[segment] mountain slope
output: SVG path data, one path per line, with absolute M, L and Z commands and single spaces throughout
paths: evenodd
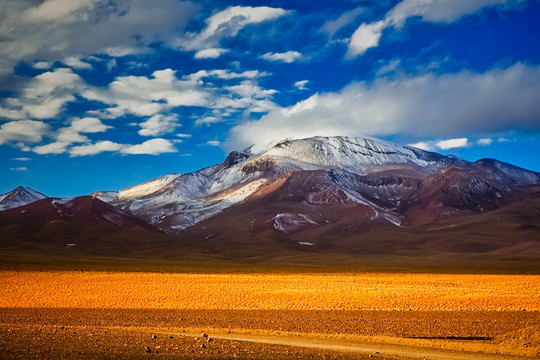
M 117 254 L 127 254 L 135 248 L 144 248 L 152 245 L 155 241 L 166 240 L 166 236 L 158 229 L 133 215 L 90 196 L 84 196 L 71 199 L 56 199 L 50 198 L 42 199 L 20 207 L 6 210 L 0 213 L 0 246 L 4 249 L 23 249 L 34 250 L 38 249 L 60 251 L 69 247 L 71 252 L 83 251 L 98 254 L 108 254 L 112 251 Z
M 445 217 L 463 215 L 493 210 L 510 201 L 517 188 L 540 183 L 540 174 L 522 169 L 490 159 L 479 160 L 475 163 L 410 147 L 371 138 L 333 137 L 315 137 L 301 140 L 287 140 L 264 147 L 251 147 L 241 151 L 232 151 L 223 163 L 189 174 L 170 174 L 135 187 L 117 192 L 103 192 L 92 194 L 115 206 L 128 211 L 169 232 L 177 232 L 217 215 L 230 207 L 255 197 L 267 196 L 265 201 L 269 203 L 289 202 L 310 207 L 339 206 L 344 208 L 357 207 L 366 219 L 394 226 L 430 223 Z M 292 213 L 290 222 L 286 216 L 275 216 L 286 213 L 276 208 L 276 213 L 267 220 L 275 223 L 296 222 L 295 231 L 331 220 L 314 217 L 305 218 L 300 212 Z
M 7 193 L 0 196 L 0 211 L 17 207 L 22 206 L 47 197 L 43 194 L 37 191 L 27 187 L 20 186 Z

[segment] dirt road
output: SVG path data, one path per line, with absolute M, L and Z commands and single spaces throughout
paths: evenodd
M 405 345 L 376 342 L 354 340 L 333 338 L 319 338 L 311 336 L 264 335 L 260 334 L 231 334 L 215 332 L 211 332 L 207 334 L 209 338 L 217 339 L 230 340 L 264 344 L 281 345 L 308 348 L 312 349 L 333 350 L 343 352 L 352 352 L 364 354 L 370 354 L 374 356 L 387 358 L 387 357 L 435 360 L 516 360 L 520 359 L 527 360 L 534 359 L 533 357 L 515 356 L 496 354 L 490 354 L 442 349 Z M 164 332 L 165 335 L 197 337 L 201 337 L 201 333 L 168 333 Z

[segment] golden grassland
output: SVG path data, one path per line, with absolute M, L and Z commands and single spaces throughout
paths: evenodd
M 101 272 L 97 271 L 5 271 L 0 271 L 0 308 L 94 308 L 155 309 L 219 309 L 330 310 L 462 310 L 540 311 L 540 275 L 439 274 L 401 273 L 214 273 Z

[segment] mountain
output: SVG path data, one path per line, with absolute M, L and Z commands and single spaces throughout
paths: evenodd
M 315 230 L 328 232 L 327 236 L 332 236 L 332 230 L 338 223 L 364 232 L 377 226 L 392 230 L 423 226 L 451 217 L 467 216 L 496 210 L 525 197 L 531 187 L 540 184 L 540 174 L 491 159 L 483 159 L 473 163 L 460 159 L 372 138 L 336 137 L 316 137 L 299 140 L 286 140 L 263 147 L 250 147 L 242 151 L 232 151 L 223 163 L 191 173 L 183 174 L 171 174 L 125 190 L 114 192 L 100 192 L 93 195 L 117 207 L 130 212 L 172 234 L 189 228 L 190 234 L 197 230 L 194 225 L 202 222 L 210 224 L 213 219 L 225 219 L 233 213 L 245 213 L 242 221 L 234 226 L 275 235 L 279 233 L 289 236 L 294 233 Z M 204 238 L 216 237 L 214 233 L 204 230 Z
M 38 200 L 48 197 L 37 191 L 27 187 L 20 186 L 7 193 L 0 196 L 0 211 L 17 207 L 31 203 Z
M 60 251 L 64 249 L 73 247 L 70 251 L 80 251 L 101 254 L 107 254 L 114 249 L 117 254 L 126 254 L 134 247 L 145 247 L 152 246 L 154 242 L 166 237 L 160 230 L 137 217 L 91 196 L 83 196 L 70 199 L 63 199 L 45 198 L 25 205 L 0 212 L 0 244 L 4 250 L 9 249 L 43 249 Z

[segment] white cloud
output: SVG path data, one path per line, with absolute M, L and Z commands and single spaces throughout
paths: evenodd
M 22 111 L 19 106 L 19 109 L 9 109 L 1 107 L 0 108 L 0 118 L 6 118 L 12 120 L 18 120 L 26 118 L 26 112 Z
M 160 136 L 172 132 L 181 125 L 177 123 L 179 117 L 175 114 L 170 115 L 156 114 L 144 122 L 139 124 L 142 129 L 138 131 L 139 135 L 144 136 Z
M 50 126 L 44 122 L 29 120 L 23 120 L 21 121 L 14 121 L 5 123 L 0 126 L 0 145 L 13 142 L 36 143 L 42 141 L 43 136 L 49 132 Z
M 19 157 L 17 158 L 11 158 L 11 160 L 18 161 L 30 161 L 33 159 L 26 157 Z
M 65 128 L 62 128 L 58 130 L 58 132 L 55 137 L 57 141 L 57 142 L 62 143 L 68 145 L 72 143 L 83 143 L 91 141 L 88 137 L 83 135 L 69 127 Z
M 20 18 L 25 22 L 37 22 L 35 23 L 45 22 L 62 21 L 64 22 L 72 20 L 70 16 L 78 10 L 88 7 L 92 5 L 92 0 L 47 0 L 38 6 L 30 8 L 24 11 Z
M 29 170 L 28 169 L 27 167 L 17 167 L 13 168 L 13 167 L 9 170 L 14 171 L 21 171 L 25 172 Z
M 71 151 L 67 149 L 75 143 L 86 143 L 90 142 L 90 138 L 80 133 L 95 133 L 104 132 L 112 127 L 103 124 L 98 118 L 85 117 L 87 118 L 77 118 L 71 119 L 71 126 L 59 128 L 55 133 L 51 134 L 51 137 L 55 139 L 55 142 L 35 147 L 31 150 L 38 154 L 59 154 Z
M 222 121 L 221 120 L 221 119 L 214 116 L 207 116 L 205 117 L 199 118 L 195 121 L 195 125 L 198 126 L 204 125 L 208 125 Z
M 445 150 L 456 148 L 460 148 L 469 146 L 469 143 L 467 138 L 453 138 L 455 139 L 450 139 L 438 141 L 435 145 L 440 149 Z
M 155 2 L 144 0 L 125 0 L 105 1 L 81 0 L 47 0 L 36 6 L 36 0 L 16 0 L 2 3 L 2 12 L 0 16 L 0 36 L 2 43 L 0 50 L 0 72 L 11 72 L 15 64 L 22 60 L 30 62 L 37 59 L 49 62 L 60 61 L 70 56 L 80 56 L 109 51 L 112 56 L 122 56 L 111 49 L 131 49 L 131 53 L 148 51 L 150 44 L 156 41 L 172 41 L 183 27 L 197 12 L 201 6 L 193 2 L 173 0 L 162 0 Z
M 195 59 L 212 59 L 217 58 L 224 54 L 228 52 L 230 50 L 219 48 L 210 48 L 208 49 L 203 49 L 196 52 L 194 56 Z
M 157 155 L 163 153 L 170 153 L 177 152 L 177 150 L 172 143 L 168 140 L 160 138 L 156 138 L 144 142 L 138 145 L 130 145 L 123 148 L 120 152 L 127 154 L 142 154 Z
M 310 80 L 302 80 L 294 83 L 294 85 L 297 89 L 302 90 L 308 90 L 308 88 L 306 86 L 309 81 Z
M 179 47 L 188 50 L 197 50 L 196 57 L 201 58 L 219 57 L 223 52 L 220 43 L 223 38 L 236 36 L 240 30 L 249 25 L 256 24 L 276 19 L 285 15 L 290 12 L 279 8 L 274 8 L 263 6 L 259 7 L 239 6 L 234 6 L 218 12 L 206 19 L 206 27 L 199 33 L 189 33 L 177 39 L 176 44 Z
M 378 70 L 376 75 L 379 76 L 390 74 L 395 72 L 399 67 L 401 63 L 401 59 L 395 59 L 383 66 Z
M 351 58 L 355 57 L 364 53 L 367 49 L 378 46 L 379 42 L 382 32 L 386 26 L 386 21 L 379 21 L 372 23 L 368 24 L 364 23 L 360 25 L 353 34 L 350 40 L 348 49 L 346 57 Z
M 254 143 L 263 143 L 288 137 L 301 138 L 318 135 L 364 135 L 383 136 L 395 134 L 416 138 L 462 137 L 467 134 L 485 134 L 510 129 L 540 129 L 540 103 L 537 98 L 540 91 L 540 67 L 533 67 L 518 63 L 506 69 L 494 69 L 482 74 L 477 74 L 466 71 L 438 76 L 431 74 L 394 78 L 380 78 L 371 83 L 361 82 L 353 83 L 338 92 L 314 95 L 288 108 L 276 108 L 260 119 L 241 124 L 232 129 L 229 144 L 234 149 L 246 147 Z
M 55 142 L 48 144 L 34 147 L 32 150 L 34 152 L 41 155 L 48 154 L 60 154 L 66 152 L 67 146 L 71 145 L 71 141 L 67 141 L 69 142 Z
M 253 79 L 261 77 L 271 75 L 267 72 L 262 72 L 258 70 L 247 70 L 243 72 L 237 73 L 227 69 L 217 69 L 215 70 L 200 70 L 192 74 L 184 75 L 182 79 L 191 81 L 196 82 L 200 81 L 205 78 L 215 78 L 227 80 L 244 78 L 249 79 Z
M 422 141 L 412 144 L 408 145 L 414 147 L 424 150 L 429 151 L 442 150 L 446 150 L 450 149 L 457 148 L 469 147 L 471 144 L 467 138 L 453 138 L 455 139 L 435 140 Z
M 91 117 L 86 117 L 84 118 L 78 118 L 72 119 L 71 123 L 71 127 L 74 131 L 84 133 L 95 133 L 104 132 L 113 127 L 103 124 L 100 119 L 95 118 Z
M 477 140 L 477 144 L 483 146 L 487 146 L 493 143 L 494 140 L 490 138 L 482 138 Z
M 79 58 L 71 56 L 63 60 L 63 63 L 72 68 L 80 70 L 83 69 L 92 69 L 92 65 L 88 63 L 83 61 Z
M 440 0 L 436 1 L 430 0 L 403 0 L 387 13 L 386 18 L 394 25 L 401 27 L 407 19 L 416 16 L 421 17 L 423 21 L 438 23 L 450 23 L 459 20 L 462 16 L 474 13 L 485 7 L 508 3 L 513 1 L 505 0 Z
M 507 4 L 516 4 L 520 1 L 508 0 L 403 0 L 391 9 L 382 20 L 372 23 L 364 23 L 359 26 L 350 39 L 347 57 L 352 58 L 362 54 L 369 49 L 378 46 L 380 38 L 384 29 L 391 26 L 400 29 L 408 19 L 414 17 L 420 17 L 423 21 L 437 23 L 450 23 L 458 20 L 463 16 L 472 14 L 486 7 Z
M 366 10 L 363 8 L 358 8 L 345 12 L 336 19 L 327 21 L 322 27 L 321 31 L 325 33 L 331 37 L 337 32 L 341 29 L 354 21 L 359 15 Z
M 181 138 L 190 138 L 193 136 L 190 134 L 179 133 L 175 135 L 178 137 Z
M 69 150 L 70 156 L 74 157 L 79 156 L 88 156 L 95 155 L 102 152 L 113 152 L 121 150 L 125 145 L 115 143 L 107 140 L 105 141 L 100 141 L 93 144 L 87 144 L 73 147 Z
M 51 66 L 52 65 L 48 62 L 42 61 L 36 61 L 33 65 L 34 68 L 37 69 L 49 69 Z
M 221 145 L 221 142 L 219 141 L 208 141 L 204 144 L 211 146 L 217 147 Z
M 75 74 L 69 69 L 58 69 L 43 73 L 28 81 L 20 96 L 16 98 L 8 98 L 4 102 L 7 107 L 0 107 L 0 116 L 12 119 L 24 119 L 28 118 L 41 119 L 46 119 L 55 117 L 60 113 L 66 103 L 75 100 L 74 94 L 80 88 L 82 81 L 79 76 Z
M 434 143 L 431 141 L 420 141 L 420 142 L 409 144 L 408 144 L 409 146 L 424 150 L 429 151 L 433 151 L 434 149 Z
M 273 61 L 280 62 L 291 63 L 302 58 L 302 54 L 296 51 L 286 51 L 288 52 L 280 53 L 267 53 L 261 56 L 261 58 L 266 60 L 269 61 Z
M 211 94 L 197 83 L 177 79 L 175 75 L 176 71 L 166 69 L 154 72 L 150 78 L 143 76 L 130 76 L 118 77 L 106 89 L 100 88 L 89 88 L 81 93 L 83 97 L 111 105 L 111 107 L 102 112 L 103 116 L 114 118 L 122 116 L 129 113 L 140 116 L 152 116 L 178 106 L 208 106 L 211 99 Z

